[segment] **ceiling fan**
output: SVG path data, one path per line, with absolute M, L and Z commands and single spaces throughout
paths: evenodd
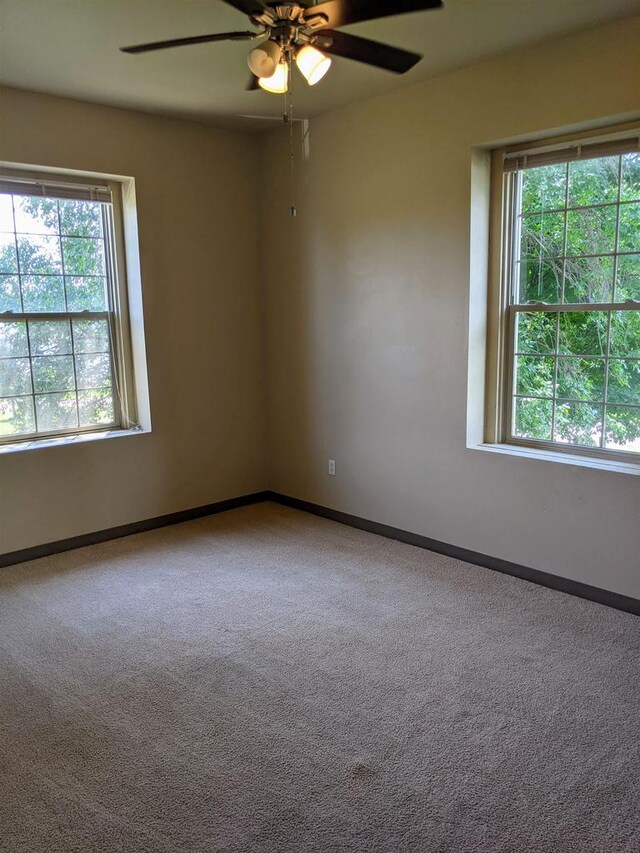
M 248 62 L 252 74 L 247 89 L 253 90 L 259 87 L 269 92 L 282 94 L 288 91 L 293 60 L 310 86 L 322 80 L 331 65 L 331 59 L 326 54 L 343 57 L 400 74 L 407 72 L 422 58 L 419 54 L 339 31 L 342 26 L 404 13 L 441 8 L 443 0 L 328 0 L 316 4 L 284 0 L 268 3 L 258 0 L 223 0 L 247 16 L 258 30 L 210 34 L 135 45 L 121 48 L 124 53 L 135 54 L 175 47 L 221 41 L 247 41 L 265 39 L 249 53 Z

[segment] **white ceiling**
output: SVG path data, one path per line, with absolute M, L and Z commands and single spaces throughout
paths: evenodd
M 223 43 L 193 46 L 136 56 L 124 55 L 117 50 L 121 45 L 206 33 L 248 28 L 248 19 L 220 0 L 0 0 L 0 81 L 6 85 L 79 99 L 258 130 L 271 126 L 266 122 L 240 118 L 245 114 L 278 116 L 282 111 L 282 99 L 264 92 L 244 92 L 248 74 L 246 59 L 249 47 L 246 43 Z M 398 76 L 343 59 L 336 59 L 330 74 L 312 90 L 302 80 L 294 91 L 297 114 L 308 116 L 416 82 L 509 49 L 593 26 L 613 18 L 640 13 L 640 0 L 445 0 L 444 10 L 403 15 L 349 27 L 348 31 L 425 54 L 422 62 L 406 75 Z

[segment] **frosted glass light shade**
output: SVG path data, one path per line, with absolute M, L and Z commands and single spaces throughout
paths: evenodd
M 288 66 L 286 62 L 281 62 L 277 67 L 273 75 L 266 78 L 258 78 L 259 86 L 266 91 L 277 94 L 283 94 L 287 92 L 289 79 Z
M 275 41 L 267 40 L 251 51 L 248 57 L 248 64 L 250 69 L 254 75 L 260 78 L 269 78 L 275 73 L 282 56 L 282 49 Z
M 331 65 L 331 59 L 326 56 L 311 45 L 306 45 L 296 54 L 296 64 L 308 83 L 312 86 L 319 82 L 325 75 L 328 71 Z

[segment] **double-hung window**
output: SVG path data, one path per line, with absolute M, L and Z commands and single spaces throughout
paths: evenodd
M 523 151 L 502 152 L 502 306 L 500 331 L 502 342 L 501 422 L 502 442 L 605 456 L 640 454 L 640 158 L 637 131 L 613 138 L 600 137 L 556 147 L 540 146 Z
M 127 338 L 126 302 L 118 236 L 118 187 L 108 181 L 87 181 L 60 176 L 0 172 L 0 444 L 129 427 L 135 422 Z

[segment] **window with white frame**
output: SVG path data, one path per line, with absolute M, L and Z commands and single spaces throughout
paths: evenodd
M 507 443 L 608 456 L 640 454 L 640 159 L 637 131 L 614 138 L 599 137 L 560 146 L 545 146 L 502 154 L 502 271 L 501 352 L 500 439 Z
M 0 171 L 0 444 L 98 431 L 132 427 L 135 416 L 131 392 L 131 368 L 127 342 L 126 298 L 121 261 L 119 188 L 110 182 L 55 176 Z

